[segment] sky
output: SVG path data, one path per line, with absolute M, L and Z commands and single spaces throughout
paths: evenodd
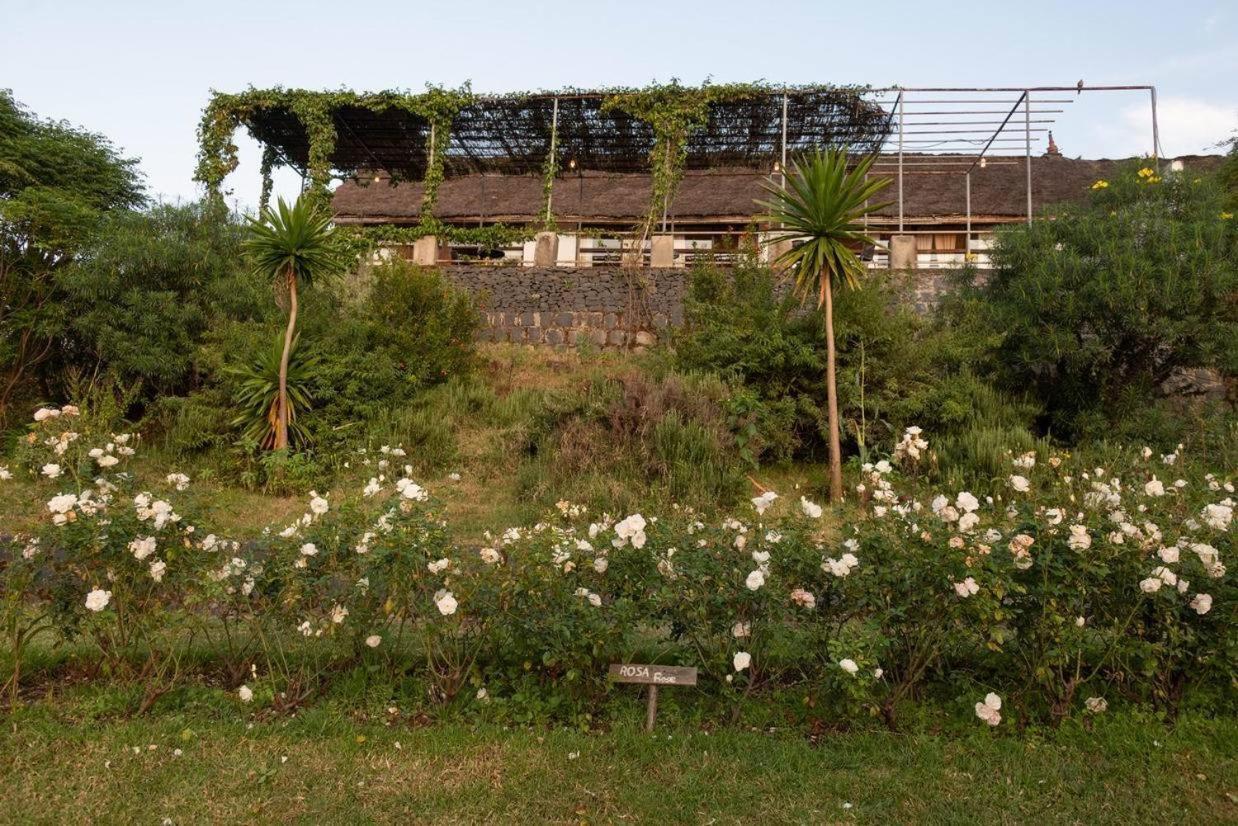
M 677 78 L 683 83 L 751 81 L 921 86 L 1148 84 L 1157 85 L 1161 146 L 1167 156 L 1205 152 L 1238 128 L 1238 2 L 1060 0 L 964 2 L 699 2 L 537 2 L 526 0 L 288 2 L 220 0 L 205 2 L 109 0 L 0 0 L 0 85 L 40 116 L 70 121 L 109 137 L 126 155 L 139 158 L 150 194 L 168 201 L 195 199 L 202 193 L 192 179 L 197 147 L 195 129 L 210 92 L 279 85 L 315 89 L 421 89 L 428 83 L 487 92 L 643 84 Z M 1151 151 L 1150 104 L 1145 93 L 1095 93 L 1072 103 L 1054 127 L 1055 142 L 1068 157 L 1126 157 Z M 225 183 L 238 207 L 249 208 L 259 200 L 259 148 L 240 132 L 241 165 Z M 288 171 L 276 177 L 276 192 L 295 194 L 300 177 Z

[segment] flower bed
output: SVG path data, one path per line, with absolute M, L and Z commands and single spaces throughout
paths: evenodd
M 887 459 L 863 466 L 852 520 L 840 527 L 808 496 L 762 492 L 740 513 L 721 518 L 677 507 L 664 514 L 595 515 L 568 501 L 537 525 L 510 528 L 478 548 L 456 545 L 429 492 L 413 480 L 399 448 L 384 448 L 374 476 L 353 496 L 310 494 L 303 517 L 250 537 L 221 538 L 178 503 L 192 481 L 172 472 L 158 490 L 139 490 L 127 468 L 139 438 L 95 428 L 76 408 L 39 410 L 15 468 L 0 468 L 0 486 L 17 471 L 39 476 L 47 493 L 45 526 L 32 535 L 5 538 L 0 557 L 10 654 L 19 666 L 33 637 L 85 638 L 96 651 L 102 674 L 141 680 L 148 704 L 185 678 L 187 640 L 202 633 L 240 702 L 290 709 L 309 698 L 350 663 L 418 675 L 436 703 L 529 709 L 579 720 L 601 712 L 611 695 L 606 666 L 635 659 L 697 666 L 703 678 L 694 695 L 709 714 L 737 713 L 753 700 L 792 698 L 803 714 L 844 726 L 875 716 L 894 726 L 909 702 L 928 699 L 991 726 L 1103 713 L 1111 702 L 1176 709 L 1190 691 L 1204 703 L 1225 695 L 1234 667 L 1234 582 L 1224 562 L 1232 547 L 1233 483 L 1189 465 L 1182 455 L 1129 451 L 1098 468 L 1059 454 L 1012 454 L 1009 473 L 981 490 L 946 490 L 934 475 L 926 434 L 910 428 Z M 19 667 L 9 682 L 15 698 Z

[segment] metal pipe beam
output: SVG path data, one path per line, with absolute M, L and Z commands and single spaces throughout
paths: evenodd
M 553 102 L 552 117 L 552 124 L 549 151 L 551 168 L 554 169 L 557 146 L 557 133 L 559 102 L 559 98 L 555 97 Z M 547 193 L 546 214 L 545 219 L 548 226 L 552 222 L 552 212 L 553 180 Z
M 997 135 L 1005 126 L 1005 122 L 1009 121 L 1017 109 L 1019 104 L 1017 102 L 1007 114 L 1002 125 L 993 136 L 980 153 L 980 159 L 983 159 L 984 154 L 993 143 L 998 140 Z M 1028 96 L 1026 89 L 1021 97 L 1021 102 L 1026 100 Z M 970 174 L 971 169 L 967 170 Z M 977 164 L 980 162 L 977 159 Z
M 1157 91 L 1154 85 L 1150 89 L 1153 142 L 1152 155 L 1154 165 L 1159 173 L 1159 153 L 1160 149 L 1157 110 Z
M 904 128 L 903 111 L 903 93 L 900 89 L 898 99 L 899 125 L 898 154 L 898 208 L 899 230 L 903 230 L 904 217 L 903 159 L 903 132 Z
M 1024 94 L 1025 128 L 1026 165 L 1027 222 L 1030 226 L 1032 219 L 1032 206 L 1033 202 L 1032 187 L 1032 171 L 1031 148 L 1032 139 L 1030 133 L 1030 92 Z

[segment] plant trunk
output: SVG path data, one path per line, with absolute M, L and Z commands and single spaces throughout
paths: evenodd
M 830 500 L 835 503 L 841 501 L 843 488 L 842 483 L 840 438 L 836 377 L 836 358 L 832 300 L 832 284 L 828 274 L 822 273 L 820 279 L 820 300 L 824 315 L 824 321 L 827 349 L 827 366 L 826 371 L 829 441 L 830 485 Z
M 287 388 L 287 378 L 298 309 L 296 275 L 290 268 L 287 275 L 290 304 L 288 322 L 285 334 L 283 350 L 280 363 L 278 394 L 277 399 L 278 409 L 273 446 L 275 450 L 287 449 L 288 443 L 288 431 L 290 416 Z

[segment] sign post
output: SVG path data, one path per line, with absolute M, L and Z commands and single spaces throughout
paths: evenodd
M 697 669 L 693 667 L 668 666 L 641 664 L 610 664 L 609 677 L 614 682 L 648 685 L 645 731 L 653 731 L 657 710 L 658 687 L 664 685 L 686 685 L 693 686 L 697 684 Z

